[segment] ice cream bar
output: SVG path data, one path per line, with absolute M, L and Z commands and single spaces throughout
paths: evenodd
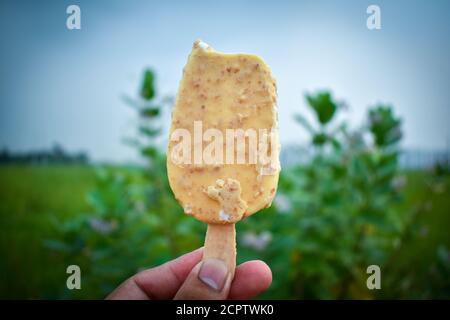
M 194 44 L 185 67 L 173 110 L 167 157 L 167 166 L 170 185 L 177 200 L 183 206 L 185 214 L 191 215 L 209 225 L 206 237 L 204 257 L 215 257 L 226 260 L 233 274 L 235 262 L 235 223 L 270 205 L 275 195 L 280 171 L 276 103 L 276 83 L 269 68 L 263 60 L 257 56 L 243 53 L 227 54 L 218 52 L 202 41 L 198 40 Z

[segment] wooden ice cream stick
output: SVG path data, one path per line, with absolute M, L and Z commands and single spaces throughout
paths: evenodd
M 208 258 L 214 258 L 219 259 L 225 262 L 233 279 L 236 266 L 236 232 L 234 223 L 229 224 L 208 224 L 205 240 L 203 259 L 204 260 Z

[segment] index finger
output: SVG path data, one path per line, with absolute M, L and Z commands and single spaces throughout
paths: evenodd
M 172 299 L 194 266 L 202 259 L 203 253 L 203 247 L 181 256 L 160 266 L 145 270 L 131 277 L 123 283 L 106 298 L 108 299 Z

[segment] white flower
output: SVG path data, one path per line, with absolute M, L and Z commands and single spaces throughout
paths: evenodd
M 407 180 L 405 176 L 396 176 L 392 181 L 392 187 L 397 191 L 401 191 L 406 185 L 407 184 Z
M 243 246 L 254 249 L 258 251 L 260 251 L 264 250 L 271 241 L 272 240 L 272 236 L 270 232 L 266 231 L 265 231 L 258 235 L 252 232 L 248 232 L 244 234 L 241 238 L 241 242 Z
M 140 212 L 144 212 L 146 208 L 145 202 L 143 201 L 137 201 L 135 205 L 135 209 Z
M 89 223 L 92 229 L 99 233 L 103 235 L 107 235 L 113 231 L 117 228 L 117 222 L 115 221 L 106 221 L 102 219 L 95 218 L 91 219 L 90 219 Z
M 287 196 L 282 193 L 278 192 L 274 200 L 274 203 L 276 207 L 280 213 L 286 213 L 292 210 L 292 204 L 290 200 Z

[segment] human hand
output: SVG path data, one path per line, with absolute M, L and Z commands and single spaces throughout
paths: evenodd
M 142 271 L 128 279 L 112 292 L 106 299 L 119 299 L 123 300 L 132 299 L 136 300 L 157 299 L 215 299 L 219 300 L 226 299 L 249 299 L 266 290 L 270 286 L 272 279 L 272 274 L 270 269 L 264 262 L 257 260 L 245 262 L 237 267 L 235 271 L 234 279 L 231 278 L 226 266 L 220 259 L 208 259 L 202 262 L 203 247 L 157 267 Z

